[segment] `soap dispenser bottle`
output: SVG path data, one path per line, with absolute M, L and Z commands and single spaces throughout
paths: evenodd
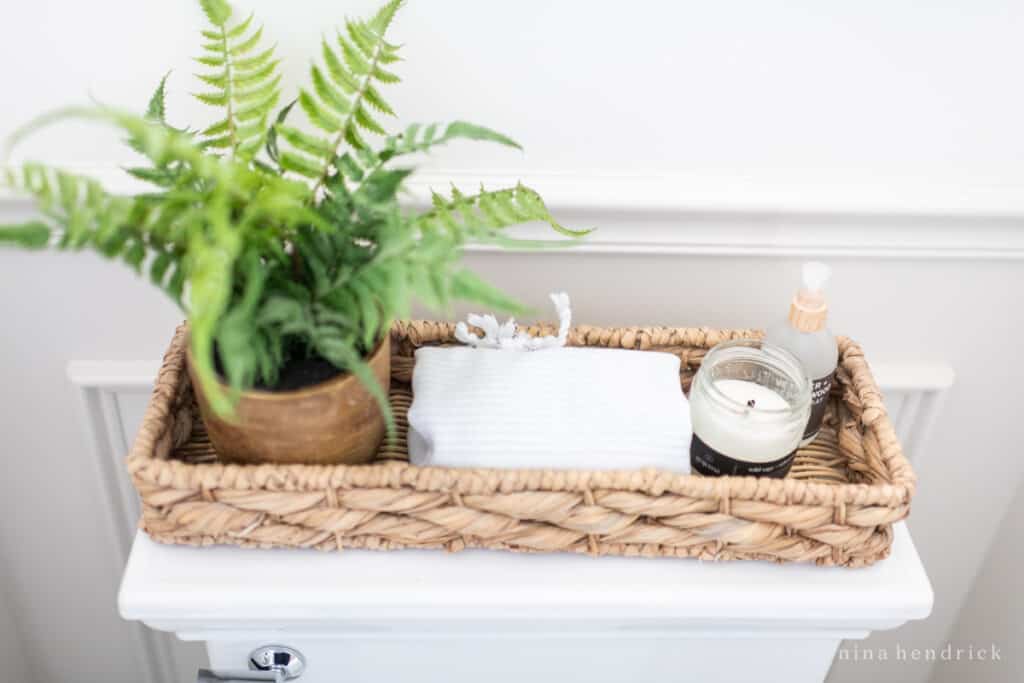
M 793 297 L 788 318 L 767 329 L 765 340 L 788 350 L 800 360 L 812 385 L 810 417 L 800 446 L 808 444 L 817 436 L 823 419 L 838 359 L 838 350 L 836 340 L 826 326 L 827 304 L 822 290 L 830 275 L 829 266 L 819 262 L 807 262 L 802 267 L 802 286 Z

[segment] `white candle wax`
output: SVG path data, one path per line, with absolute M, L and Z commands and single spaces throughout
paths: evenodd
M 733 409 L 714 404 L 710 401 L 691 401 L 691 416 L 694 432 L 707 446 L 730 458 L 747 462 L 761 463 L 775 461 L 794 451 L 798 446 L 804 426 L 799 420 L 779 420 L 764 412 L 790 408 L 789 404 L 783 396 L 769 388 L 754 382 L 734 379 L 720 379 L 714 382 L 714 388 L 746 409 Z

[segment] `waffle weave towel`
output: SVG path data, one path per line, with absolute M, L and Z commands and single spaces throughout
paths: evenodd
M 492 468 L 591 469 L 633 469 L 649 467 L 689 473 L 690 416 L 688 404 L 679 382 L 680 360 L 668 353 L 573 347 L 527 352 L 461 347 L 425 347 L 417 350 L 413 378 L 414 400 L 409 412 L 409 458 L 415 465 Z

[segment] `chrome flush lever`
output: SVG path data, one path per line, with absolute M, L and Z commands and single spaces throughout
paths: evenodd
M 258 648 L 250 654 L 248 663 L 249 671 L 239 670 L 217 671 L 202 669 L 198 671 L 196 683 L 242 683 L 260 681 L 269 681 L 275 683 L 281 683 L 299 678 L 305 669 L 305 658 L 296 650 L 284 646 L 270 645 Z
M 269 681 L 275 683 L 282 681 L 277 672 L 256 672 L 236 670 L 224 671 L 215 671 L 204 669 L 199 669 L 197 676 L 196 683 L 246 683 L 256 681 Z

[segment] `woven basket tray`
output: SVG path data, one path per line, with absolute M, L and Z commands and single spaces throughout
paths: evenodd
M 374 549 L 482 547 L 518 551 L 567 551 L 600 555 L 656 556 L 815 562 L 820 565 L 865 566 L 889 555 L 893 523 L 907 516 L 916 478 L 903 454 L 861 349 L 847 338 L 839 339 L 840 363 L 823 430 L 815 443 L 799 451 L 788 478 L 723 477 L 712 478 L 655 471 L 567 471 L 422 468 L 407 464 L 405 414 L 411 402 L 410 380 L 417 346 L 453 343 L 454 324 L 416 321 L 396 324 L 392 331 L 392 404 L 399 421 L 399 440 L 382 448 L 377 462 L 362 466 L 240 465 L 218 463 L 197 410 L 185 368 L 186 330 L 179 327 L 166 355 L 127 465 L 142 502 L 141 528 L 159 542 L 195 545 L 226 544 L 254 547 L 370 548 Z M 720 331 L 698 328 L 576 328 L 570 332 L 568 344 L 672 352 L 682 359 L 681 382 L 685 391 L 707 350 L 722 340 L 758 335 L 752 330 Z M 551 328 L 537 327 L 531 333 L 551 333 Z

